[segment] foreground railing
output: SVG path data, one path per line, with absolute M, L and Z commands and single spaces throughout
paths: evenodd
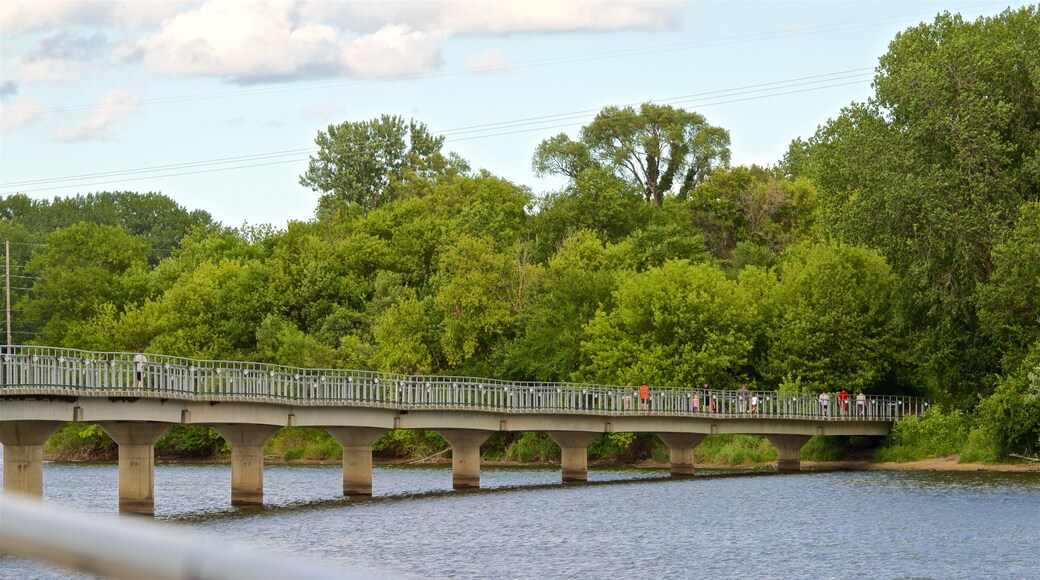
M 857 401 L 854 393 L 842 401 L 832 392 L 826 405 L 814 394 L 796 394 L 773 391 L 755 391 L 741 398 L 736 391 L 650 386 L 650 398 L 641 400 L 638 387 L 563 383 L 510 381 L 482 378 L 426 375 L 409 375 L 338 369 L 308 369 L 261 363 L 203 360 L 147 354 L 145 363 L 134 362 L 135 353 L 97 352 L 38 346 L 0 347 L 0 394 L 44 394 L 78 396 L 122 396 L 211 400 L 249 400 L 307 405 L 387 407 L 401 409 L 431 409 L 442 408 L 510 412 L 552 412 L 610 414 L 658 414 L 806 418 L 842 420 L 893 420 L 923 412 L 929 404 L 921 398 L 881 395 Z
M 142 521 L 102 519 L 86 514 L 71 514 L 68 509 L 49 506 L 6 492 L 0 499 L 0 551 L 16 556 L 28 558 L 105 578 L 171 580 L 222 579 L 279 580 L 287 578 L 332 579 L 372 577 L 340 569 L 323 568 L 291 556 L 238 547 L 203 537 L 188 530 Z

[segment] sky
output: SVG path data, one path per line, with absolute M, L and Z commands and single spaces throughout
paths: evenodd
M 315 149 L 314 137 L 331 124 L 395 115 L 422 122 L 471 165 L 529 188 L 536 196 L 560 186 L 559 180 L 534 176 L 530 158 L 541 141 L 563 132 L 573 137 L 604 107 L 660 103 L 695 111 L 731 133 L 732 165 L 777 163 L 793 138 L 807 138 L 846 104 L 869 99 L 874 68 L 896 34 L 948 10 L 971 20 L 1020 5 L 995 2 L 700 2 L 592 0 L 380 1 L 207 0 L 197 1 L 5 1 L 0 4 L 0 195 L 19 193 L 43 199 L 104 191 L 159 192 L 190 210 L 203 209 L 226 226 L 269 224 L 283 229 L 290 221 L 313 220 L 319 194 L 297 183 Z

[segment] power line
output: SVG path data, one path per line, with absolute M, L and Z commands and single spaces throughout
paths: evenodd
M 934 11 L 923 11 L 864 20 L 825 24 L 780 30 L 729 36 L 663 45 L 655 45 L 625 49 L 549 57 L 505 64 L 476 71 L 469 69 L 449 69 L 440 71 L 392 75 L 369 79 L 354 79 L 342 81 L 309 83 L 301 85 L 268 87 L 154 98 L 142 100 L 49 107 L 11 111 L 0 111 L 0 117 L 79 111 L 146 105 L 190 102 L 355 86 L 409 80 L 479 74 L 577 63 L 608 59 L 636 57 L 708 47 L 774 40 L 834 32 L 840 32 L 915 20 L 922 16 L 934 15 Z M 972 12 L 987 7 L 1004 5 L 994 2 L 972 5 L 962 12 Z
M 315 153 L 318 148 L 308 148 L 164 165 L 128 170 L 123 170 L 0 184 L 4 188 L 38 183 L 41 187 L 5 191 L 0 194 L 29 193 L 75 187 L 92 187 L 150 179 L 186 176 L 309 161 L 309 157 L 279 158 L 306 152 Z M 657 100 L 662 103 L 692 103 L 698 106 L 712 106 L 862 83 L 870 76 L 869 69 L 862 68 L 703 92 Z M 576 122 L 588 119 L 597 110 L 584 110 L 573 112 L 469 126 L 437 132 L 445 137 L 446 143 L 450 143 L 512 135 L 522 133 L 573 126 Z M 125 176 L 117 180 L 93 181 L 107 176 Z M 188 171 L 163 172 L 171 169 L 190 169 L 195 167 L 206 168 Z M 854 82 L 836 83 L 832 81 L 861 78 Z M 806 87 L 799 90 L 776 92 L 791 87 Z M 731 98 L 743 95 L 755 95 L 737 99 Z M 224 167 L 211 167 L 211 165 L 233 165 Z M 255 160 L 259 163 L 241 163 Z M 705 97 L 701 102 L 696 97 Z M 573 121 L 564 124 L 559 121 Z

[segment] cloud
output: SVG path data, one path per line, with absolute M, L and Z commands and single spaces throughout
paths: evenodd
M 0 100 L 8 99 L 17 95 L 19 91 L 18 84 L 12 81 L 2 81 L 0 84 Z
M 504 72 L 510 70 L 510 67 L 498 51 L 492 49 L 480 54 L 472 54 L 465 57 L 467 69 L 476 72 Z
M 453 2 L 326 2 L 210 0 L 183 11 L 164 21 L 158 30 L 135 43 L 135 54 L 146 66 L 168 75 L 217 77 L 241 83 L 335 76 L 377 77 L 427 72 L 440 66 L 445 43 L 455 36 L 491 36 L 515 34 L 665 29 L 677 24 L 682 4 L 676 1 L 550 0 L 512 0 Z
M 442 66 L 445 44 L 455 37 L 667 29 L 677 24 L 683 5 L 677 0 L 648 1 L 628 0 L 541 0 L 395 1 L 211 0 L 184 2 L 15 0 L 0 3 L 0 19 L 4 24 L 5 40 L 10 39 L 3 58 L 6 75 L 23 83 L 72 81 L 116 65 L 144 66 L 163 75 L 218 78 L 241 84 L 345 76 L 367 78 L 424 73 Z M 489 53 L 470 65 L 483 71 L 503 65 L 501 56 Z M 29 49 L 19 43 L 34 43 Z
M 3 24 L 5 34 L 15 34 L 66 27 L 82 26 L 94 29 L 108 27 L 138 29 L 154 26 L 194 3 L 181 1 L 146 2 L 130 0 L 120 1 L 89 1 L 79 0 L 61 1 L 39 0 L 8 0 L 0 4 L 0 20 Z
M 339 44 L 336 30 L 326 24 L 302 22 L 297 17 L 294 3 L 289 1 L 243 2 L 231 0 L 211 0 L 194 10 L 183 12 L 164 22 L 158 32 L 142 40 L 138 45 L 146 65 L 161 72 L 172 75 L 224 77 L 239 82 L 247 82 L 252 78 L 271 79 L 284 77 L 328 74 L 338 69 Z
M 69 129 L 58 134 L 57 139 L 65 141 L 82 141 L 106 138 L 115 126 L 125 117 L 139 109 L 141 104 L 139 94 L 123 89 L 116 89 L 105 94 L 93 109 L 93 113 Z
M 339 116 L 343 109 L 342 103 L 335 101 L 327 101 L 306 106 L 300 111 L 307 116 L 323 120 L 327 120 Z
M 27 97 L 17 98 L 10 106 L 5 106 L 0 102 L 0 129 L 7 131 L 12 129 L 30 124 L 40 119 L 43 113 L 43 105 L 37 100 Z M 8 85 L 13 84 L 5 82 L 0 88 L 0 93 Z
M 49 61 L 53 60 L 62 61 L 74 61 L 89 62 L 104 56 L 107 52 L 108 42 L 105 36 L 101 31 L 97 31 L 90 35 L 79 34 L 68 30 L 62 30 L 43 37 L 36 48 L 25 53 L 22 58 L 23 62 Z
M 407 25 L 389 25 L 373 33 L 359 38 L 346 45 L 342 53 L 342 61 L 346 69 L 355 76 L 364 77 L 380 77 L 420 73 L 434 69 L 440 63 L 444 37 L 434 34 L 412 30 Z

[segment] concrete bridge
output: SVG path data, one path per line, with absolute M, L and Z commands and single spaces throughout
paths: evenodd
M 13 346 L 0 352 L 0 442 L 3 446 L 3 489 L 41 497 L 44 442 L 66 422 L 97 423 L 119 444 L 119 511 L 151 514 L 154 510 L 154 444 L 174 424 L 212 425 L 231 446 L 232 505 L 263 503 L 263 446 L 283 426 L 325 428 L 343 447 L 343 495 L 372 495 L 372 445 L 389 429 L 437 430 L 451 446 L 454 489 L 480 486 L 480 446 L 495 432 L 545 432 L 560 445 L 563 482 L 587 480 L 587 447 L 599 434 L 615 432 L 654 433 L 669 447 L 672 476 L 693 475 L 695 447 L 709 434 L 749 434 L 766 436 L 778 450 L 778 470 L 799 470 L 801 447 L 814 435 L 887 435 L 894 420 L 923 411 L 928 404 L 917 398 L 884 396 L 822 404 L 816 396 L 757 391 L 740 398 L 736 392 L 651 386 L 648 400 L 632 387 L 558 383 L 519 382 L 467 377 L 399 375 L 364 371 L 295 368 L 261 363 L 200 360 L 152 355 L 136 362 L 134 353 L 110 353 L 32 346 Z

